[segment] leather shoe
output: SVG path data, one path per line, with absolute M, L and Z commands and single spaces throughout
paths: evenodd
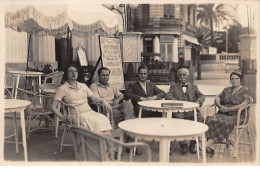
M 214 150 L 208 147 L 206 149 L 206 153 L 210 156 L 208 157 L 213 157 L 214 155 Z
M 196 146 L 196 141 L 190 141 L 189 150 L 190 153 L 195 154 L 197 151 L 195 147 L 196 147 L 195 144 Z
M 134 154 L 138 155 L 142 155 L 143 153 L 140 149 L 136 149 L 136 153 Z M 126 148 L 126 152 L 129 153 L 130 153 L 130 149 L 128 148 Z
M 180 144 L 181 152 L 181 154 L 186 154 L 188 152 L 188 148 L 187 144 Z

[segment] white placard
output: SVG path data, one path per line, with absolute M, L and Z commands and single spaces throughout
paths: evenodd
M 108 38 L 100 37 L 100 42 L 102 54 L 102 62 L 103 66 L 109 68 L 111 72 L 109 82 L 110 83 L 117 87 L 119 90 L 123 90 L 125 89 L 124 82 L 123 70 L 122 65 L 122 61 L 120 47 L 120 43 L 119 39 L 113 38 Z
M 80 63 L 81 66 L 87 66 L 88 64 L 86 54 L 84 49 L 83 48 L 79 48 L 77 51 Z

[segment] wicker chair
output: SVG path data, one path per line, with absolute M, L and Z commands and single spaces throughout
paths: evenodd
M 51 124 L 55 124 L 54 120 L 50 117 L 51 113 L 52 115 L 53 113 L 50 108 L 50 104 L 47 103 L 51 103 L 53 98 L 43 94 L 39 94 L 26 90 L 18 88 L 17 89 L 19 98 L 25 100 L 33 101 L 32 102 L 34 107 L 32 109 L 29 105 L 26 109 L 28 125 L 27 123 L 27 139 L 29 139 L 29 136 L 31 132 L 41 129 L 42 130 L 54 130 L 51 128 Z M 37 127 L 33 128 L 31 128 L 32 122 L 37 119 L 40 119 Z M 42 98 L 42 102 L 41 104 L 37 104 L 38 101 L 40 97 Z M 45 125 L 41 125 L 41 123 L 44 119 L 45 121 Z
M 221 142 L 214 143 L 217 144 L 225 144 L 228 148 L 230 144 L 231 145 L 234 147 L 233 157 L 236 158 L 238 154 L 238 148 L 239 144 L 250 144 L 251 151 L 253 154 L 254 149 L 253 148 L 253 144 L 252 146 L 249 128 L 250 109 L 250 104 L 246 105 L 248 106 L 241 107 L 238 111 L 237 116 L 237 120 L 235 128 L 234 127 L 235 133 L 235 139 L 234 143 L 228 139 L 227 137 L 225 141 Z M 240 138 L 242 134 L 243 131 L 246 131 L 248 137 L 249 143 L 244 143 L 240 142 Z M 240 119 L 242 111 L 244 111 L 244 115 L 245 117 L 243 122 L 241 124 Z M 214 103 L 211 107 L 215 107 L 215 113 L 216 113 L 218 108 L 217 107 Z
M 145 143 L 140 142 L 136 143 L 127 143 L 121 142 L 115 139 L 105 135 L 100 135 L 102 134 L 92 132 L 84 128 L 75 126 L 71 126 L 72 139 L 73 139 L 75 157 L 77 161 L 121 161 L 121 155 L 120 151 L 117 150 L 120 148 L 124 148 L 122 147 L 130 148 L 131 150 L 135 147 L 141 147 L 146 151 L 147 157 L 147 162 L 151 162 L 151 150 L 150 146 Z M 129 161 L 132 161 L 133 157 L 133 153 L 130 153 L 129 157 Z M 112 143 L 113 147 L 107 146 L 108 142 Z M 118 154 L 114 153 L 118 151 Z
M 10 75 L 5 75 L 5 82 L 4 80 L 5 89 L 4 87 L 5 91 L 7 94 L 5 94 L 5 98 L 13 98 L 13 93 L 12 95 L 13 89 L 13 84 L 11 83 L 14 83 L 13 79 L 14 81 L 14 76 Z
M 70 116 L 72 108 L 76 113 L 76 115 L 77 123 L 73 125 L 79 126 L 79 119 L 77 115 L 77 110 L 74 106 L 67 104 L 62 101 L 61 106 L 62 110 L 64 115 L 69 116 Z M 65 123 L 65 126 L 63 131 L 62 138 L 60 146 L 60 152 L 61 154 L 63 150 L 63 146 L 73 146 L 70 144 L 64 144 L 64 141 L 70 130 L 69 126 L 71 125 L 71 122 L 66 121 L 62 121 Z M 90 103 L 90 105 L 98 107 L 97 108 L 99 113 L 101 113 L 101 112 L 100 108 L 101 110 L 102 105 L 94 103 Z M 108 117 L 109 119 L 109 114 L 104 114 Z M 88 125 L 87 127 L 86 125 L 85 127 L 89 129 Z
M 57 85 L 61 84 L 61 83 L 64 73 L 63 71 L 58 71 L 53 73 L 52 73 L 45 76 L 44 77 L 44 83 L 42 84 L 46 84 L 50 79 L 51 81 L 51 83 L 54 84 L 59 84 Z

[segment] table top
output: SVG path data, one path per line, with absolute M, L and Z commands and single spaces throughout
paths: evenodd
M 14 74 L 16 74 L 28 76 L 37 76 L 42 75 L 45 73 L 41 72 L 28 71 L 16 70 L 10 70 L 9 73 Z
M 175 100 L 150 100 L 148 101 L 142 101 L 138 102 L 139 105 L 145 108 L 151 108 L 163 110 L 168 110 L 185 109 L 191 109 L 199 107 L 199 104 L 194 102 L 181 101 Z M 179 108 L 181 107 L 162 107 L 161 104 L 164 103 L 183 103 L 183 107 Z
M 12 99 L 5 99 L 5 109 L 8 110 L 6 109 L 20 108 L 25 107 L 31 104 L 31 102 L 26 100 Z
M 187 120 L 171 118 L 139 118 L 137 119 L 133 119 L 127 120 L 120 122 L 118 126 L 123 130 L 132 133 L 144 136 L 163 137 L 172 137 L 187 136 L 191 136 L 201 134 L 207 131 L 208 130 L 208 126 L 203 123 Z

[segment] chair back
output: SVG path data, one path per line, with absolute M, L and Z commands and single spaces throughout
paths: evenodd
M 19 99 L 31 101 L 35 107 L 36 104 L 38 109 L 40 105 L 41 110 L 42 108 L 41 112 L 45 112 L 50 111 L 51 107 L 51 104 L 53 100 L 53 98 L 49 96 L 42 94 L 32 93 L 34 92 L 26 90 L 19 88 L 17 88 L 18 96 Z M 42 101 L 41 105 L 39 102 L 39 101 L 41 97 Z M 30 109 L 30 106 L 29 107 Z
M 49 89 L 57 89 L 62 85 L 57 84 L 48 83 L 44 84 L 43 84 L 39 86 L 41 90 L 42 88 L 42 90 Z
M 247 126 L 249 121 L 250 115 L 250 109 L 251 105 L 249 104 L 245 106 L 240 108 L 238 111 L 237 122 L 237 127 L 243 127 Z M 242 115 L 244 116 L 244 120 L 241 124 L 240 120 L 240 116 Z
M 124 143 L 106 135 L 92 132 L 81 127 L 72 126 L 71 128 L 72 138 L 73 140 L 75 157 L 77 161 L 115 161 L 115 152 L 118 151 L 118 153 L 120 153 L 121 152 L 117 150 L 124 147 L 133 148 L 136 146 L 139 147 L 143 147 L 147 154 L 147 162 L 151 161 L 151 150 L 150 146 L 145 143 L 140 142 L 136 143 Z M 118 154 L 117 158 L 117 162 L 121 160 L 121 154 L 119 154 Z M 132 161 L 132 157 L 133 153 L 132 152 L 129 156 L 129 160 Z M 110 146 L 107 144 L 110 143 Z M 111 145 L 112 145 L 114 146 L 112 148 Z
M 51 79 L 51 83 L 54 84 L 59 84 L 57 85 L 61 84 L 61 83 L 64 73 L 63 71 L 58 71 L 53 73 L 46 75 L 48 76 L 45 76 L 44 80 L 44 84 L 46 84 L 49 79 Z
M 13 85 L 13 80 L 14 76 L 10 74 L 5 74 L 5 78 L 4 81 L 5 87 L 12 87 Z
M 78 115 L 77 109 L 72 105 L 67 104 L 63 101 L 61 101 L 61 105 L 63 112 L 64 115 L 69 117 L 73 115 L 74 114 L 75 114 L 75 118 L 76 122 L 75 121 L 71 123 L 74 123 L 74 125 L 78 126 L 80 125 L 80 121 Z M 85 127 L 89 128 L 88 126 Z
M 5 90 L 8 94 L 7 96 L 5 93 L 5 98 L 13 98 L 12 92 L 9 90 L 13 88 L 14 84 L 13 85 L 14 76 L 13 76 L 10 74 L 5 74 L 4 84 L 5 86 Z

